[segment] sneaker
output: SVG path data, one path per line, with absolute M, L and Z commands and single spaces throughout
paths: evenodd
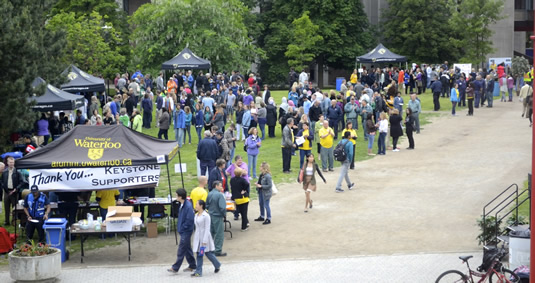
M 342 189 L 336 189 L 335 192 L 337 193 L 341 193 L 345 191 Z
M 169 272 L 172 273 L 177 273 L 178 271 L 171 268 L 170 268 L 166 270 Z
M 223 257 L 227 256 L 227 253 L 216 253 L 215 255 L 218 257 Z
M 220 270 L 220 268 L 217 268 L 213 271 L 216 273 L 218 273 Z
M 352 184 L 348 186 L 348 189 L 351 190 L 354 188 L 355 184 L 356 183 L 350 183 Z
M 391 150 L 394 152 L 399 152 L 399 149 L 393 149 L 395 150 Z
M 325 172 L 329 172 L 325 169 L 322 169 L 322 172 L 327 173 Z
M 244 232 L 248 230 L 248 228 L 244 228 L 246 229 L 241 229 L 242 232 Z
M 234 219 L 235 221 L 239 220 L 239 217 L 234 217 Z
M 256 219 L 253 220 L 259 222 L 262 221 L 262 223 L 265 219 L 263 217 L 259 217 Z
M 331 167 L 329 170 L 328 168 L 329 172 L 333 172 L 334 171 Z
M 196 273 L 192 273 L 191 276 L 192 277 L 202 277 L 200 274 Z
M 264 221 L 263 224 L 264 225 L 271 224 L 271 223 L 270 219 L 268 219 Z
M 183 268 L 183 272 L 193 272 L 196 270 L 194 269 L 189 267 L 184 269 Z

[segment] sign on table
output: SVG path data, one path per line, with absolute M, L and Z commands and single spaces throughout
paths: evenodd
M 57 190 L 86 190 L 109 189 L 117 189 L 135 186 L 143 186 L 152 187 L 158 185 L 160 174 L 160 166 L 156 165 L 147 165 L 143 166 L 111 167 L 81 168 L 47 169 L 37 170 L 30 170 L 29 186 L 37 185 L 39 189 L 44 191 Z

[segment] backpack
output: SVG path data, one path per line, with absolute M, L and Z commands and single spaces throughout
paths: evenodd
M 494 259 L 501 256 L 501 253 L 499 249 L 495 248 L 492 249 L 484 251 L 484 253 L 482 263 L 477 269 L 478 271 L 482 272 L 486 272 L 491 266 L 494 261 Z
M 335 160 L 342 162 L 346 160 L 347 158 L 347 154 L 345 151 L 345 146 L 349 141 L 348 139 L 346 142 L 342 144 L 341 142 L 338 144 L 334 150 L 334 156 Z

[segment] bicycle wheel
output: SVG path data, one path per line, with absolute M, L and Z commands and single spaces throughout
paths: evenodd
M 457 270 L 450 270 L 443 273 L 437 278 L 436 283 L 464 283 L 469 282 L 468 277 L 464 274 L 461 272 Z
M 504 275 L 507 281 L 500 280 L 500 279 L 496 273 L 492 273 L 489 278 L 490 283 L 494 282 L 499 283 L 507 283 L 511 282 L 512 283 L 516 283 L 520 282 L 520 280 L 519 276 L 510 270 L 509 270 L 505 268 L 501 268 L 500 270 L 496 270 L 496 272 L 498 272 Z

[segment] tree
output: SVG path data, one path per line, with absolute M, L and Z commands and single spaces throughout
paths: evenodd
M 292 23 L 293 29 L 291 39 L 292 43 L 288 44 L 285 55 L 288 59 L 288 65 L 298 70 L 304 69 L 317 55 L 317 49 L 316 44 L 319 44 L 323 40 L 322 36 L 318 35 L 319 26 L 312 23 L 309 17 L 309 12 L 305 11 L 301 17 L 296 19 Z M 303 37 L 307 40 L 302 41 Z
M 406 56 L 409 61 L 425 63 L 439 63 L 445 60 L 450 61 L 456 61 L 458 54 L 453 41 L 453 37 L 459 36 L 453 33 L 452 28 L 448 21 L 451 15 L 451 9 L 446 5 L 444 0 L 387 0 L 390 8 L 384 11 L 384 20 L 382 24 L 382 35 L 388 48 L 397 53 Z
M 175 56 L 185 47 L 189 47 L 197 55 L 211 61 L 214 70 L 248 69 L 257 55 L 262 56 L 262 51 L 253 45 L 243 21 L 244 15 L 249 10 L 238 0 L 221 0 L 207 1 L 197 0 L 185 1 L 161 0 L 153 3 L 142 5 L 131 18 L 131 23 L 134 27 L 131 40 L 134 45 L 134 56 L 133 63 L 135 68 L 155 72 L 161 69 L 161 64 Z
M 450 21 L 450 26 L 454 28 L 455 32 L 459 35 L 458 39 L 454 41 L 456 45 L 461 51 L 461 61 L 478 65 L 485 61 L 487 55 L 493 52 L 492 43 L 490 39 L 492 36 L 492 32 L 489 27 L 492 24 L 503 18 L 500 14 L 503 9 L 504 0 L 461 0 L 457 5 L 453 5 L 453 14 Z
M 8 139 L 11 133 L 21 129 L 31 129 L 33 124 L 38 117 L 36 112 L 30 110 L 30 104 L 27 99 L 34 93 L 39 95 L 44 93 L 44 86 L 36 90 L 32 89 L 31 83 L 39 75 L 52 85 L 59 85 L 62 81 L 58 76 L 65 67 L 58 62 L 63 54 L 65 41 L 63 33 L 54 31 L 44 28 L 51 5 L 50 1 L 42 0 L 38 1 L 34 0 L 5 0 L 0 2 L 2 33 L 0 40 L 0 145 L 0 150 L 10 150 Z
M 125 64 L 125 57 L 119 53 L 118 47 L 113 48 L 115 41 L 122 36 L 116 31 L 110 22 L 106 22 L 98 12 L 94 11 L 88 16 L 84 15 L 76 16 L 74 12 L 57 14 L 48 22 L 47 29 L 58 31 L 65 31 L 67 36 L 67 52 L 62 58 L 62 62 L 66 64 L 75 64 L 81 69 L 92 74 L 100 74 L 107 78 L 113 78 L 115 73 L 119 72 Z
M 62 13 L 75 13 L 75 17 L 85 16 L 90 17 L 93 12 L 97 12 L 102 17 L 103 21 L 111 24 L 116 32 L 112 41 L 106 41 L 112 50 L 117 50 L 119 54 L 125 57 L 125 61 L 120 70 L 126 69 L 126 62 L 130 61 L 131 51 L 131 47 L 129 43 L 129 38 L 131 30 L 128 24 L 127 14 L 119 8 L 117 1 L 113 0 L 59 0 L 54 6 L 52 10 L 52 16 Z
M 531 68 L 529 61 L 527 59 L 523 57 L 515 56 L 512 60 L 511 70 L 513 76 L 519 78 L 519 77 L 523 77 L 525 73 L 529 72 Z
M 264 12 L 260 14 L 260 20 L 264 25 L 265 29 L 258 41 L 259 46 L 265 50 L 267 59 L 263 60 L 260 67 L 262 76 L 265 80 L 275 83 L 281 83 L 286 81 L 286 75 L 289 68 L 285 55 L 287 44 L 301 44 L 309 40 L 311 36 L 320 35 L 323 39 L 323 43 L 316 46 L 317 50 L 314 60 L 321 66 L 320 71 L 325 66 L 338 68 L 353 69 L 355 65 L 355 56 L 366 53 L 364 52 L 375 43 L 369 31 L 369 24 L 361 1 L 329 0 L 302 1 L 296 0 L 274 0 L 270 1 L 261 1 L 260 10 Z M 287 33 L 294 19 L 301 17 L 304 11 L 309 11 L 310 20 L 320 27 L 316 34 L 308 34 L 297 42 L 292 42 L 291 33 Z M 319 85 L 323 76 L 319 76 Z

